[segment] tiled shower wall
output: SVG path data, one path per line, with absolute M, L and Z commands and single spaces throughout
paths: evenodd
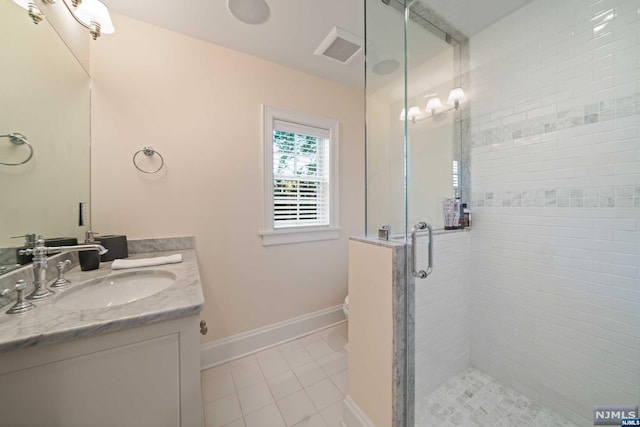
M 415 279 L 415 400 L 420 401 L 446 381 L 468 367 L 470 350 L 471 329 L 469 306 L 470 301 L 471 253 L 470 247 L 471 238 L 468 231 L 446 232 L 434 235 L 434 271 L 426 280 Z M 427 249 L 428 238 L 419 237 L 418 242 L 418 269 L 426 269 Z
M 471 364 L 566 416 L 579 425 L 590 426 L 593 405 L 636 405 L 640 399 L 640 6 L 639 0 L 536 0 L 470 39 L 472 89 L 470 93 L 473 213 L 471 311 Z

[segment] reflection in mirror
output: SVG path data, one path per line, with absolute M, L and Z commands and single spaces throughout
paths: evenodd
M 367 235 L 377 235 L 377 229 L 384 225 L 390 225 L 392 235 L 405 234 L 417 221 L 427 221 L 437 228 L 443 228 L 442 198 L 462 197 L 464 203 L 466 193 L 463 186 L 468 184 L 460 173 L 465 167 L 460 130 L 462 107 L 457 109 L 448 103 L 451 90 L 460 85 L 460 47 L 453 39 L 423 19 L 415 19 L 418 15 L 412 10 L 411 18 L 406 23 L 406 40 L 404 15 L 401 10 L 376 0 L 367 0 L 366 7 L 367 36 L 366 53 L 367 138 Z
M 15 266 L 17 260 L 15 247 L 24 246 L 25 238 L 12 239 L 11 237 L 41 232 L 47 238 L 73 237 L 80 239 L 88 228 L 88 218 L 80 225 L 80 203 L 88 204 L 90 195 L 90 78 L 46 19 L 35 26 L 27 12 L 12 1 L 0 0 L 0 57 L 1 96 L 0 109 L 0 135 L 18 133 L 25 136 L 33 151 L 33 155 L 26 163 L 13 166 L 0 165 L 0 274 Z M 30 156 L 30 147 L 25 143 L 12 143 L 10 137 L 0 138 L 0 163 L 21 163 Z

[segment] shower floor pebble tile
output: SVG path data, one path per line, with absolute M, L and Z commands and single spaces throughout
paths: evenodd
M 342 402 L 345 396 L 348 372 L 347 353 L 343 347 L 348 341 L 346 322 L 341 324 L 264 351 L 201 372 L 204 403 L 205 427 L 340 427 L 342 411 Z
M 468 368 L 448 381 L 420 402 L 416 402 L 415 419 L 415 427 L 578 427 L 560 416 L 542 408 L 540 404 L 531 400 L 489 376 L 473 368 Z

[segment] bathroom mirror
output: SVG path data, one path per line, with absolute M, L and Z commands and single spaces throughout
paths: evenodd
M 35 26 L 26 11 L 10 0 L 0 0 L 0 78 L 0 135 L 19 132 L 25 136 L 33 148 L 33 157 L 25 163 L 17 166 L 0 165 L 0 274 L 15 266 L 15 247 L 23 246 L 24 238 L 13 239 L 10 237 L 41 232 L 46 238 L 67 237 L 81 238 L 88 227 L 88 213 L 82 226 L 80 219 L 80 202 L 88 204 L 90 196 L 90 77 L 46 19 Z M 27 144 L 13 143 L 6 137 L 0 139 L 0 163 L 20 163 L 29 157 L 30 150 Z

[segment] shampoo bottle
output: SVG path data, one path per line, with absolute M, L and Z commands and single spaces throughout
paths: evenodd
M 461 205 L 463 206 L 464 223 L 464 226 L 468 228 L 471 227 L 471 214 L 469 209 L 468 208 L 466 203 Z

